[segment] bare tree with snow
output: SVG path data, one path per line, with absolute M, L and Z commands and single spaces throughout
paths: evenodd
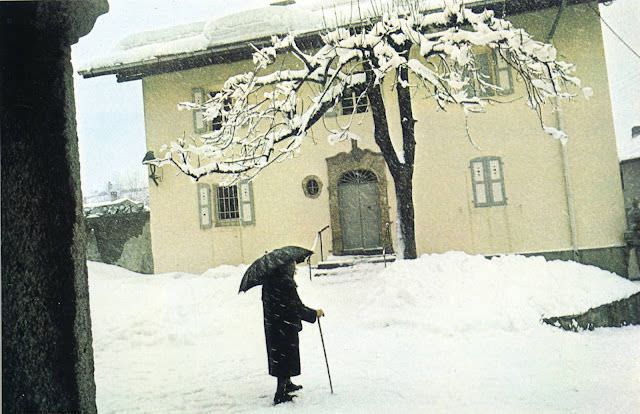
M 537 114 L 542 124 L 542 105 L 557 104 L 559 98 L 571 98 L 567 86 L 579 86 L 579 80 L 572 75 L 573 65 L 557 60 L 554 46 L 534 40 L 527 32 L 496 16 L 489 10 L 478 13 L 464 7 L 462 1 L 449 1 L 441 12 L 423 12 L 417 0 L 398 3 L 356 23 L 326 31 L 321 37 L 323 45 L 318 51 L 310 52 L 299 47 L 293 34 L 273 38 L 272 46 L 254 50 L 254 70 L 228 78 L 221 90 L 204 104 L 182 103 L 181 108 L 204 110 L 205 118 L 222 120 L 219 129 L 192 139 L 181 138 L 164 148 L 163 153 L 154 163 L 172 165 L 196 180 L 213 172 L 251 178 L 274 162 L 294 155 L 326 112 L 337 106 L 345 94 L 357 89 L 356 99 L 368 100 L 373 116 L 374 137 L 395 183 L 398 219 L 399 255 L 405 258 L 416 258 L 416 250 L 414 230 L 413 177 L 416 145 L 412 104 L 418 99 L 434 99 L 440 109 L 459 104 L 466 112 L 482 112 L 490 101 L 483 92 L 501 90 L 480 69 L 473 50 L 479 47 L 490 48 L 513 69 L 526 90 L 529 105 Z M 384 79 L 394 86 L 402 131 L 401 148 L 393 145 L 387 114 L 396 108 L 383 101 L 382 88 Z M 342 140 L 354 138 L 349 125 L 330 133 L 329 140 Z M 277 58 L 282 54 L 295 57 L 295 63 L 284 66 L 287 61 Z M 564 132 L 545 127 L 547 133 L 564 138 Z M 427 92 L 411 98 L 413 88 L 420 88 Z

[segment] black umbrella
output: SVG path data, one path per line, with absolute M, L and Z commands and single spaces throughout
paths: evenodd
M 255 286 L 263 284 L 265 277 L 281 266 L 291 262 L 300 263 L 302 262 L 313 253 L 311 250 L 296 246 L 286 246 L 274 250 L 265 254 L 253 262 L 244 274 L 240 285 L 239 292 L 244 292 Z

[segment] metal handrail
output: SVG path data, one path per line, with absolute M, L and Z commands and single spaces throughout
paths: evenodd
M 385 269 L 387 267 L 386 252 L 387 241 L 391 243 L 391 238 L 390 227 L 392 223 L 388 220 L 385 224 L 386 239 L 383 242 L 383 260 Z
M 319 238 L 320 246 L 320 261 L 324 261 L 323 250 L 322 233 L 326 230 L 330 228 L 330 225 L 326 225 L 326 226 L 317 232 Z
M 323 248 L 322 237 L 322 233 L 330 227 L 331 226 L 327 225 L 318 231 L 316 237 L 316 241 L 314 241 L 313 247 L 310 249 L 315 250 L 315 246 L 317 241 L 321 242 L 320 243 L 320 262 L 324 261 Z M 311 282 L 312 278 L 311 255 L 307 258 L 307 262 L 309 271 L 309 276 Z

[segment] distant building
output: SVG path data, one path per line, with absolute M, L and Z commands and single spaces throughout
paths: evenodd
M 108 189 L 104 191 L 98 192 L 83 196 L 83 202 L 84 206 L 98 203 L 111 202 L 120 199 L 128 199 L 133 202 L 137 203 L 141 203 L 145 206 L 149 207 L 149 191 L 147 187 L 137 188 L 116 188 L 110 185 Z

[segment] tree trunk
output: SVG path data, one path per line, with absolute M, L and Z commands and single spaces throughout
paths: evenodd
M 415 230 L 414 207 L 412 193 L 413 188 L 411 175 L 407 174 L 400 174 L 400 176 L 394 178 L 397 207 L 398 231 L 398 249 L 401 253 L 402 259 L 416 259 L 417 253 L 415 235 Z
M 414 209 L 412 193 L 412 182 L 414 162 L 414 152 L 415 144 L 413 126 L 415 122 L 412 115 L 410 97 L 408 88 L 398 88 L 398 94 L 403 135 L 403 160 L 399 159 L 390 137 L 385 107 L 382 97 L 381 89 L 379 84 L 370 83 L 367 93 L 371 107 L 374 124 L 374 135 L 375 141 L 381 150 L 382 154 L 394 180 L 397 205 L 398 245 L 397 251 L 402 259 L 415 259 L 417 255 L 415 236 L 415 230 Z
M 402 131 L 403 153 L 403 158 L 398 172 L 392 173 L 394 177 L 398 215 L 398 233 L 404 259 L 415 259 L 417 255 L 415 236 L 415 225 L 412 182 L 413 178 L 416 145 L 414 129 L 415 121 L 412 112 L 411 97 L 408 82 L 408 69 L 400 66 L 397 70 L 397 75 L 400 81 L 396 85 L 396 90 Z

